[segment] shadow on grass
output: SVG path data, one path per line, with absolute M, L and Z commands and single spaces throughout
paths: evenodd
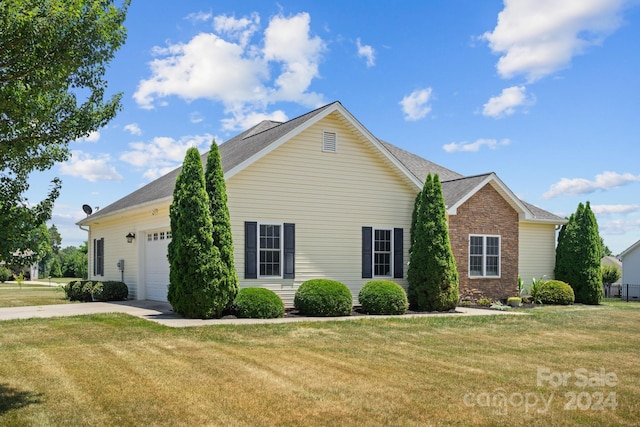
M 0 384 L 0 414 L 3 414 L 11 410 L 19 409 L 30 405 L 42 403 L 41 397 L 44 395 L 41 393 L 35 393 L 28 391 L 22 391 L 4 384 Z

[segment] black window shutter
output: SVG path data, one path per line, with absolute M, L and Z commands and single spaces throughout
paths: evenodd
M 362 278 L 372 278 L 372 227 L 362 227 Z
M 97 275 L 97 258 L 98 260 L 97 253 L 97 239 L 94 239 L 93 242 L 93 274 L 96 275 Z
M 245 222 L 245 279 L 257 279 L 257 257 L 258 253 L 257 240 L 257 222 Z
M 94 262 L 94 275 L 100 275 L 100 276 L 104 275 L 104 238 L 99 239 L 94 239 L 94 252 L 93 256 Z
M 403 278 L 404 265 L 403 258 L 403 228 L 394 228 L 394 236 L 393 243 L 394 241 L 393 254 L 393 264 L 394 278 Z
M 291 279 L 295 278 L 295 224 L 291 223 L 284 223 L 284 265 L 283 278 L 287 279 Z

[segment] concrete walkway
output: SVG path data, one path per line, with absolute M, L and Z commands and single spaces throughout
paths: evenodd
M 356 316 L 334 317 L 311 317 L 295 316 L 276 319 L 245 319 L 229 318 L 204 320 L 200 319 L 187 319 L 173 312 L 169 303 L 141 300 L 131 300 L 119 302 L 96 302 L 20 307 L 0 308 L 0 321 L 5 320 L 55 317 L 84 315 L 100 313 L 125 313 L 162 324 L 171 327 L 181 327 L 223 325 L 243 325 L 277 323 L 331 321 L 352 321 L 362 319 L 374 319 L 420 317 L 473 316 L 500 315 L 523 314 L 512 312 L 458 307 L 455 313 L 437 313 L 409 314 L 402 316 Z

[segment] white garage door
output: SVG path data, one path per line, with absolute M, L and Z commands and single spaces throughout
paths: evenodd
M 167 259 L 167 254 L 168 244 L 171 239 L 171 233 L 170 229 L 151 230 L 147 233 L 145 253 L 145 271 L 146 293 L 146 299 L 156 301 L 167 301 L 167 295 L 169 280 L 169 263 Z

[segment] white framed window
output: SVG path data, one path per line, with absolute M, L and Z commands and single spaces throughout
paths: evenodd
M 393 229 L 373 229 L 373 273 L 374 277 L 393 277 L 393 250 Z
M 282 260 L 283 238 L 282 233 L 283 229 L 282 224 L 271 224 L 261 223 L 258 227 L 258 240 L 259 244 L 258 271 L 260 277 L 282 277 Z
M 501 236 L 493 235 L 469 235 L 469 277 L 500 277 Z
M 337 152 L 337 133 L 329 131 L 323 131 L 322 134 L 323 139 L 322 140 L 322 151 L 325 152 L 333 152 L 333 153 Z

